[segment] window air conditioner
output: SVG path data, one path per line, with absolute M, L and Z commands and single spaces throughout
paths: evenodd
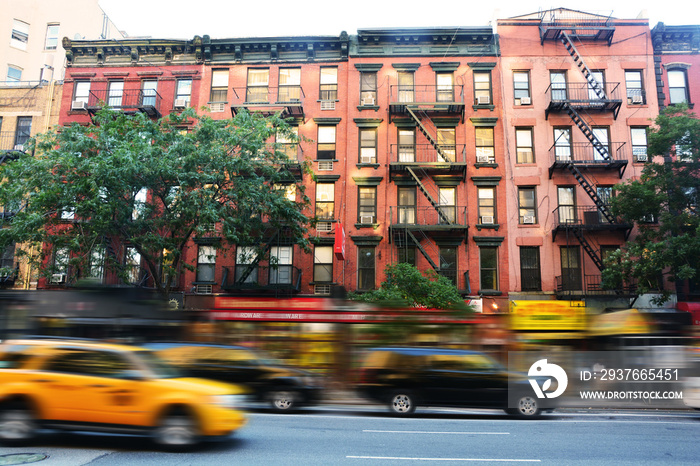
M 634 95 L 633 97 L 632 95 L 631 102 L 634 104 L 642 104 L 643 102 L 643 96 L 641 95 Z
M 373 106 L 375 105 L 375 101 L 374 97 L 366 97 L 361 100 L 361 106 Z
M 477 157 L 477 162 L 480 163 L 489 163 L 489 156 L 484 154 L 478 154 Z
M 321 222 L 317 223 L 316 228 L 317 232 L 332 232 L 333 230 L 333 226 L 332 222 Z
M 478 96 L 477 99 L 477 105 L 486 105 L 490 104 L 490 96 Z
M 187 108 L 187 103 L 186 99 L 176 99 L 174 102 L 174 108 L 179 109 L 184 109 L 186 106 Z
M 494 217 L 492 216 L 482 216 L 481 219 L 481 224 L 494 224 Z
M 196 285 L 196 289 L 195 290 L 196 294 L 212 294 L 213 289 L 213 285 Z
M 14 150 L 17 151 L 24 151 L 24 145 L 22 144 L 17 144 L 14 146 Z
M 83 101 L 72 101 L 71 108 L 71 110 L 86 110 L 87 108 L 87 102 Z
M 638 154 L 636 157 L 637 161 L 640 162 L 646 162 L 648 159 L 647 154 Z
M 534 224 L 535 222 L 535 217 L 531 215 L 526 215 L 522 217 L 522 223 L 525 224 Z
M 333 162 L 331 161 L 319 161 L 318 163 L 318 167 L 319 171 L 332 171 L 333 169 Z
M 360 216 L 360 223 L 363 224 L 370 224 L 374 223 L 374 216 L 372 215 L 364 215 Z
M 520 105 L 530 105 L 531 103 L 531 98 L 529 97 L 521 97 L 520 100 Z
M 62 273 L 55 273 L 57 274 L 52 274 L 50 281 L 52 283 L 58 284 L 63 283 L 65 283 L 66 279 L 66 274 Z
M 361 156 L 361 163 L 366 164 L 368 164 L 375 163 L 374 158 L 373 156 L 372 156 L 365 155 Z
M 323 110 L 335 110 L 335 101 L 321 101 L 320 105 L 320 109 Z

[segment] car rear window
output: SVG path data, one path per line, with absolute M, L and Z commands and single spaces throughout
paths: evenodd
M 30 356 L 30 351 L 31 347 L 27 345 L 10 345 L 10 346 L 0 349 L 0 369 L 13 369 L 22 367 L 24 363 Z

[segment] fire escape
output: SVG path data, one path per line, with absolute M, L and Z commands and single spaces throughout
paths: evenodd
M 553 233 L 553 240 L 561 233 L 576 239 L 599 271 L 605 268 L 602 256 L 591 237 L 597 232 L 621 232 L 626 239 L 631 229 L 630 225 L 621 223 L 611 212 L 605 196 L 601 196 L 596 188 L 595 173 L 609 174 L 614 172 L 621 179 L 628 162 L 623 149 L 625 143 L 616 143 L 601 139 L 591 125 L 591 114 L 611 114 L 616 120 L 622 103 L 618 83 L 602 82 L 601 76 L 591 70 L 576 46 L 588 42 L 605 42 L 610 46 L 615 30 L 614 24 L 609 18 L 588 16 L 584 18 L 543 20 L 540 26 L 541 42 L 550 41 L 561 42 L 585 80 L 581 83 L 553 81 L 547 91 L 549 103 L 545 115 L 547 119 L 551 113 L 566 114 L 589 142 L 579 143 L 556 141 L 550 150 L 552 162 L 549 169 L 550 180 L 555 170 L 568 171 L 592 201 L 593 205 L 589 207 L 561 206 L 557 208 Z M 622 289 L 611 291 L 602 290 L 600 286 L 600 275 L 585 276 L 583 285 L 579 279 L 576 285 L 562 275 L 558 280 L 558 290 L 571 297 L 580 293 L 580 297 L 592 294 L 629 294 Z
M 447 185 L 456 186 L 466 179 L 466 146 L 440 137 L 440 121 L 451 120 L 453 125 L 464 120 L 465 105 L 462 85 L 444 86 L 415 86 L 391 85 L 389 111 L 390 121 L 395 123 L 397 127 L 415 129 L 415 137 L 412 142 L 400 141 L 391 147 L 390 162 L 391 179 L 399 186 L 415 186 L 425 200 L 421 202 L 418 195 L 413 205 L 396 205 L 390 207 L 390 241 L 394 242 L 400 255 L 402 249 L 415 248 L 438 273 L 450 279 L 462 290 L 468 289 L 468 279 L 462 280 L 460 271 L 447 259 L 441 256 L 436 243 L 441 241 L 453 244 L 464 241 L 468 227 L 467 223 L 466 206 L 456 206 L 456 195 L 453 202 L 440 193 L 440 186 L 447 180 Z

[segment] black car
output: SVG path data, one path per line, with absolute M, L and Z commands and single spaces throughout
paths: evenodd
M 496 361 L 482 352 L 439 348 L 417 348 L 395 347 L 391 348 L 375 348 L 368 351 L 361 364 L 356 390 L 368 399 L 387 404 L 392 413 L 398 415 L 411 415 L 418 405 L 477 408 L 502 409 L 509 414 L 526 418 L 537 417 L 542 411 L 554 408 L 549 399 L 546 407 L 536 396 L 525 374 L 510 373 Z
M 250 391 L 255 401 L 268 402 L 273 409 L 280 412 L 287 412 L 299 407 L 312 405 L 318 402 L 322 393 L 320 378 L 300 369 L 287 366 L 280 362 L 266 356 L 261 352 L 242 346 L 238 346 L 192 343 L 168 343 L 158 342 L 143 345 L 154 352 L 167 362 L 179 368 L 186 374 L 191 376 L 227 382 L 247 387 Z

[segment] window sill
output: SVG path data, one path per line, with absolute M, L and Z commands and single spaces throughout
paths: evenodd
M 376 163 L 359 163 L 355 165 L 358 168 L 369 168 L 378 169 L 380 166 L 380 164 Z
M 359 111 L 368 110 L 373 110 L 376 112 L 378 111 L 380 107 L 378 105 L 370 106 L 365 106 L 359 105 L 361 106 L 357 106 L 357 108 Z
M 532 224 L 523 224 L 519 223 L 518 226 L 520 228 L 538 228 L 539 226 L 539 224 L 538 223 Z
M 355 227 L 356 229 L 369 228 L 376 229 L 379 227 L 379 223 L 373 223 L 369 224 L 365 223 L 355 223 Z
M 312 161 L 317 162 L 337 162 L 340 160 L 339 159 L 334 159 L 336 158 L 332 159 L 315 159 Z
M 477 224 L 476 226 L 477 230 L 481 231 L 483 229 L 490 229 L 498 231 L 500 227 L 500 224 Z
M 473 105 L 472 107 L 474 111 L 476 111 L 480 109 L 487 109 L 494 112 L 495 106 L 496 105 L 490 104 L 486 105 Z
M 498 168 L 498 163 L 492 162 L 484 163 L 480 163 L 478 162 L 474 165 L 476 169 L 481 168 Z
M 480 290 L 479 294 L 482 296 L 502 296 L 503 294 L 502 292 L 495 290 Z

